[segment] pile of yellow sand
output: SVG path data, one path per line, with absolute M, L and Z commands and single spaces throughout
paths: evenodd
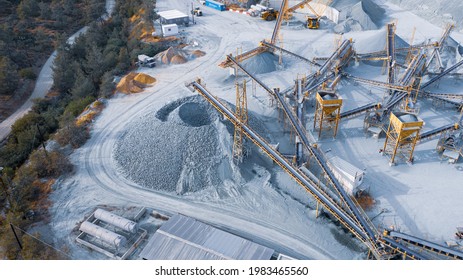
M 155 78 L 143 73 L 137 73 L 131 72 L 122 78 L 116 87 L 117 91 L 120 92 L 128 94 L 133 93 L 137 93 L 142 92 L 144 88 L 153 84 L 157 81 L 156 80 Z

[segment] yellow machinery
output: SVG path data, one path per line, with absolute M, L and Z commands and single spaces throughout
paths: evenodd
M 308 8 L 312 11 L 313 15 L 311 15 L 307 16 L 307 28 L 312 29 L 319 29 L 320 25 L 320 19 L 323 15 L 325 11 L 328 7 L 333 1 L 334 0 L 322 0 L 314 2 L 314 7 L 311 6 L 311 4 L 307 4 Z
M 322 130 L 333 130 L 333 137 L 336 137 L 339 122 L 340 118 L 340 112 L 342 104 L 342 100 L 334 91 L 330 90 L 320 90 L 316 96 L 316 107 L 314 121 L 314 129 L 319 131 L 318 137 L 320 138 Z
M 289 8 L 285 9 L 284 16 L 284 20 L 289 20 L 292 16 L 293 12 L 304 7 L 307 3 L 311 2 L 313 0 L 305 0 Z
M 319 21 L 319 17 L 317 16 L 307 16 L 307 28 L 312 29 L 319 29 L 320 26 Z
M 390 164 L 392 165 L 398 152 L 407 159 L 408 162 L 413 163 L 413 154 L 417 140 L 418 140 L 420 131 L 423 125 L 423 121 L 414 114 L 403 112 L 391 112 L 389 125 L 386 134 L 386 138 L 382 152 L 385 155 L 390 156 Z
M 269 8 L 261 13 L 261 18 L 267 21 L 271 21 L 275 20 L 278 16 L 279 12 L 273 9 L 274 8 Z

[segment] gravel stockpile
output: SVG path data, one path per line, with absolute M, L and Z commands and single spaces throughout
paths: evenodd
M 113 156 L 122 174 L 130 180 L 144 187 L 158 191 L 181 194 L 189 192 L 196 192 L 210 186 L 222 186 L 224 180 L 233 180 L 231 152 L 233 141 L 233 125 L 229 122 L 224 120 L 215 109 L 200 96 L 193 96 L 180 99 L 166 105 L 157 111 L 148 114 L 133 122 L 117 142 L 113 152 Z M 261 135 L 266 137 L 263 123 L 249 113 L 249 123 L 252 128 Z M 226 104 L 232 110 L 236 110 L 232 104 Z M 252 147 L 251 143 L 247 144 Z
M 214 122 L 218 117 L 218 113 L 199 96 L 180 99 L 167 105 L 159 111 L 146 116 L 133 123 L 117 143 L 114 152 L 114 158 L 120 167 L 121 172 L 129 179 L 145 187 L 159 191 L 174 192 L 181 194 L 187 192 L 195 192 L 207 186 L 218 184 L 219 180 L 214 167 L 219 164 L 223 156 L 218 143 L 218 134 Z
M 276 71 L 276 67 L 278 60 L 278 58 L 274 55 L 270 53 L 266 52 L 260 54 L 250 58 L 244 61 L 243 64 L 246 69 L 253 74 L 263 74 L 271 72 Z
M 384 25 L 385 10 L 370 0 L 364 1 L 350 1 L 351 5 L 344 7 L 340 10 L 340 17 L 341 21 L 334 27 L 334 31 L 338 33 L 344 33 L 352 31 L 374 30 Z M 333 7 L 339 6 L 338 4 Z

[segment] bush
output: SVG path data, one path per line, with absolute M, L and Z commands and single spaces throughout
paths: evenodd
M 65 110 L 64 113 L 65 116 L 71 116 L 75 118 L 83 112 L 85 108 L 89 105 L 94 101 L 95 101 L 95 97 L 91 96 L 86 96 L 88 97 L 77 99 L 72 101 L 67 105 Z
M 38 178 L 55 177 L 68 173 L 72 171 L 72 165 L 67 157 L 61 153 L 57 151 L 53 151 L 45 153 L 44 150 L 36 150 L 31 154 L 30 161 L 30 165 L 33 171 L 37 174 Z
M 19 74 L 22 78 L 31 79 L 29 80 L 34 80 L 38 77 L 37 76 L 33 70 L 33 69 L 29 67 L 30 68 L 24 68 L 20 70 L 19 69 Z
M 69 144 L 74 148 L 77 148 L 81 146 L 86 142 L 89 137 L 88 129 L 84 126 L 77 126 L 73 120 L 71 123 L 67 125 L 57 132 L 55 136 L 55 140 L 63 147 Z

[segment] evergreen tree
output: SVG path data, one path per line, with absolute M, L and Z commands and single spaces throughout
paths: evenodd
M 13 95 L 14 91 L 17 89 L 19 81 L 19 76 L 17 70 L 17 66 L 7 57 L 0 57 L 0 94 L 3 95 Z
M 22 0 L 18 6 L 17 9 L 17 13 L 20 19 L 25 20 L 27 20 L 32 17 L 36 17 L 40 15 L 40 9 L 37 0 Z

